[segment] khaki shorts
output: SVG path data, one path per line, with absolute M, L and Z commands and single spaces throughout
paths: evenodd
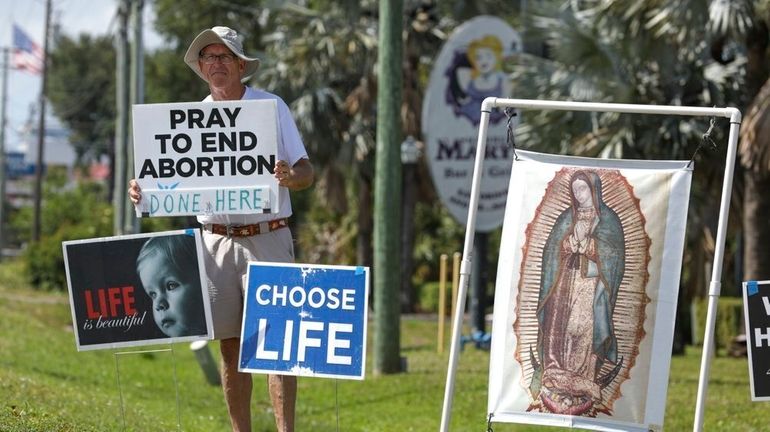
M 241 334 L 244 290 L 247 285 L 246 276 L 249 261 L 284 262 L 294 262 L 294 252 L 291 232 L 289 228 L 282 228 L 271 232 L 245 237 L 230 237 L 214 234 L 204 229 L 202 233 L 203 244 L 207 252 L 204 256 L 214 331 L 214 337 L 218 339 L 239 338 Z

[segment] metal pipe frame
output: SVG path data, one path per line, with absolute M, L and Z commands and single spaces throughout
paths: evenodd
M 509 108 L 572 111 L 609 112 L 639 114 L 722 117 L 730 119 L 730 125 L 716 242 L 711 280 L 708 293 L 709 298 L 703 351 L 702 355 L 693 432 L 700 432 L 703 427 L 704 409 L 708 386 L 708 378 L 711 365 L 716 317 L 716 308 L 721 289 L 721 281 L 727 225 L 739 131 L 742 117 L 738 109 L 730 107 L 721 108 L 581 102 L 495 98 L 491 96 L 482 102 L 480 125 L 476 151 L 464 245 L 461 263 L 459 284 L 452 330 L 450 353 L 440 427 L 440 432 L 447 432 L 450 423 L 456 372 L 460 346 L 460 338 L 471 265 L 473 245 L 483 163 L 490 112 L 494 108 Z

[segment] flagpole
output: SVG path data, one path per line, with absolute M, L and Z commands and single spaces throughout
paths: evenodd
M 5 217 L 4 206 L 6 199 L 6 161 L 5 140 L 6 118 L 7 92 L 7 87 L 9 63 L 9 47 L 3 47 L 2 84 L 2 99 L 0 107 L 0 262 L 3 258 L 3 250 L 5 243 L 4 233 Z
M 47 81 L 48 45 L 50 26 L 50 20 L 51 0 L 46 0 L 45 28 L 43 44 L 42 83 L 41 87 L 38 132 L 38 138 L 37 153 L 35 169 L 34 202 L 34 207 L 32 241 L 36 243 L 40 240 L 42 191 L 44 151 L 45 121 Z

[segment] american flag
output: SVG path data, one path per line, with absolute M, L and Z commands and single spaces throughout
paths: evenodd
M 37 44 L 18 26 L 14 23 L 13 28 L 13 45 L 12 66 L 19 70 L 24 70 L 34 74 L 41 74 L 43 70 L 44 53 L 41 47 Z

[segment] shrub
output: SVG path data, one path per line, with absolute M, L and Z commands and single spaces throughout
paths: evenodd
M 743 307 L 742 298 L 738 297 L 720 297 L 717 304 L 715 333 L 714 338 L 716 353 L 721 349 L 727 349 L 735 337 L 744 333 L 743 323 L 742 319 L 743 315 Z M 702 346 L 706 323 L 708 304 L 708 298 L 693 300 L 694 334 L 694 343 Z
M 418 308 L 420 312 L 438 313 L 439 301 L 439 282 L 427 282 L 417 287 Z M 445 312 L 448 317 L 451 312 L 451 296 L 452 294 L 451 281 L 447 281 L 445 291 Z
M 45 204 L 42 208 L 41 221 L 41 236 L 38 242 L 29 244 L 22 256 L 25 263 L 25 272 L 27 280 L 36 288 L 66 290 L 66 278 L 62 248 L 62 241 L 109 236 L 112 232 L 113 216 L 112 208 L 106 201 L 105 186 L 91 182 L 78 183 L 73 188 L 54 181 L 46 185 Z M 13 224 L 17 229 L 27 233 L 31 231 L 32 218 L 30 209 L 25 208 L 16 215 Z
M 40 241 L 29 246 L 24 252 L 25 273 L 29 281 L 34 287 L 49 290 L 65 290 L 67 286 L 62 246 L 63 241 L 100 237 L 109 234 L 97 231 L 96 227 L 87 223 L 83 223 L 75 225 L 63 225 L 52 235 L 42 237 Z

